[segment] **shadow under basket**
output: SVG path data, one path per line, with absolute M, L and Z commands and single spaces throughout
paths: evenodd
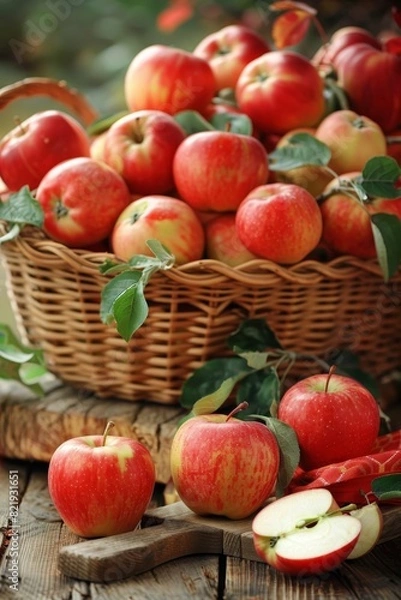
M 18 238 L 0 246 L 6 274 L 7 290 L 22 341 L 42 349 L 49 369 L 64 382 L 95 392 L 99 396 L 177 404 L 183 382 L 209 358 L 228 355 L 227 338 L 246 318 L 264 318 L 285 349 L 326 358 L 338 349 L 346 348 L 359 355 L 362 367 L 378 377 L 400 366 L 401 330 L 401 271 L 386 284 L 376 260 L 366 261 L 346 256 L 324 263 L 309 259 L 287 268 L 266 260 L 255 260 L 234 269 L 214 260 L 203 260 L 154 274 L 144 291 L 150 308 L 148 319 L 127 344 L 113 326 L 103 324 L 99 316 L 101 291 L 109 279 L 100 273 L 99 266 L 110 254 L 70 249 L 45 237 L 41 231 L 26 228 Z M 307 376 L 319 369 L 313 361 L 299 361 L 291 373 L 299 377 Z M 5 233 L 5 224 L 0 222 L 0 232 Z

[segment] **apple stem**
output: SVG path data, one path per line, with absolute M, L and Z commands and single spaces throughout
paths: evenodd
M 357 504 L 348 504 L 348 505 L 341 507 L 330 512 L 324 515 L 316 517 L 307 518 L 300 521 L 296 524 L 296 528 L 298 529 L 314 525 L 318 523 L 321 518 L 328 517 L 340 514 L 347 513 L 357 508 Z
M 102 442 L 102 446 L 105 446 L 106 444 L 106 439 L 109 433 L 110 429 L 114 427 L 115 425 L 116 424 L 112 421 L 108 421 L 105 428 L 103 435 Z
M 234 408 L 228 415 L 226 419 L 226 422 L 231 418 L 233 417 L 242 410 L 246 409 L 249 405 L 250 404 L 246 401 L 243 401 Z
M 26 129 L 22 126 L 22 122 L 20 118 L 17 116 L 15 116 L 14 119 L 15 124 L 18 126 L 21 131 L 22 134 L 24 134 L 26 133 Z
M 335 371 L 336 370 L 336 366 L 335 365 L 331 365 L 327 378 L 324 389 L 324 392 L 327 393 L 328 391 L 329 384 L 331 377 Z

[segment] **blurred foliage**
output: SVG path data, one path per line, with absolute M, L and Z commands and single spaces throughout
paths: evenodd
M 104 3 L 97 0 L 0 0 L 0 85 L 6 85 L 28 76 L 47 76 L 65 80 L 85 93 L 102 114 L 112 113 L 124 108 L 122 84 L 125 70 L 135 54 L 143 48 L 153 43 L 171 44 L 190 50 L 207 34 L 233 22 L 242 22 L 269 36 L 269 0 L 110 0 Z M 391 1 L 367 0 L 351 1 L 321 0 L 308 3 L 318 10 L 318 17 L 328 32 L 345 25 L 359 25 L 376 32 L 388 26 Z M 169 7 L 180 2 L 191 6 L 193 10 L 189 18 L 170 30 L 158 27 L 158 16 Z M 320 42 L 313 30 L 304 42 L 311 53 Z M 9 128 L 9 114 L 7 110 L 0 120 L 0 128 Z M 25 108 L 20 112 L 23 118 L 30 109 Z M 39 102 L 34 109 L 42 106 Z

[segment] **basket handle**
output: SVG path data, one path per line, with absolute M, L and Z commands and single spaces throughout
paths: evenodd
M 98 115 L 96 111 L 89 103 L 84 96 L 75 89 L 68 86 L 64 80 L 59 81 L 50 78 L 36 77 L 24 79 L 0 89 L 0 111 L 14 100 L 36 96 L 47 96 L 62 103 L 72 110 L 81 118 L 87 126 L 97 119 Z

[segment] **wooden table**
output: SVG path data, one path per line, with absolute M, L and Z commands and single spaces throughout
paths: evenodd
M 0 556 L 0 597 L 4 600 L 104 600 L 130 600 L 205 599 L 226 600 L 242 599 L 295 600 L 346 600 L 393 600 L 401 598 L 401 537 L 379 544 L 371 553 L 360 559 L 346 562 L 336 571 L 318 577 L 300 578 L 284 576 L 260 562 L 220 555 L 207 554 L 190 556 L 168 562 L 137 576 L 109 583 L 91 583 L 65 576 L 59 571 L 58 560 L 60 548 L 81 541 L 62 524 L 49 498 L 47 487 L 47 464 L 38 462 L 0 459 L 0 525 L 5 528 L 15 496 L 9 491 L 17 473 L 19 487 L 18 498 L 20 503 L 17 518 L 18 537 L 7 537 L 7 531 L 3 529 Z M 18 574 L 17 592 L 11 588 L 13 573 Z M 13 561 L 16 552 L 18 560 L 17 571 Z

